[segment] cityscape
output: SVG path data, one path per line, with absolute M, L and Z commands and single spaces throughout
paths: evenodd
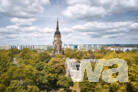
M 118 50 L 125 52 L 128 50 L 130 51 L 133 50 L 138 50 L 137 46 L 138 48 L 138 45 L 137 44 L 133 45 L 135 44 L 130 44 L 123 46 L 115 46 L 115 44 L 113 44 L 109 46 L 109 44 L 105 45 L 101 44 L 77 44 L 79 45 L 75 44 L 63 44 L 62 48 L 66 49 L 69 48 L 73 50 L 75 49 L 82 50 L 90 50 L 94 51 L 98 49 L 100 50 L 103 46 L 105 49 L 109 49 L 115 51 L 120 51 Z M 3 50 L 1 49 L 9 50 L 7 49 L 17 48 L 19 50 L 23 50 L 21 49 L 28 48 L 34 50 L 36 49 L 37 51 L 37 49 L 41 50 L 45 50 L 46 51 L 52 48 L 52 45 L 0 45 L 0 49 Z
M 97 0 L 1 0 L 0 3 L 0 71 L 0 92 L 137 92 L 138 90 L 138 22 L 138 0 Z

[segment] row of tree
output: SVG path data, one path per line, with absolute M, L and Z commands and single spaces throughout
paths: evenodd
M 0 50 L 0 92 L 39 92 L 60 91 L 60 89 L 64 90 L 65 92 L 68 91 L 70 86 L 73 86 L 73 82 L 72 82 L 71 78 L 65 76 L 66 71 L 65 67 L 66 68 L 65 64 L 66 58 L 73 58 L 81 60 L 85 57 L 86 53 L 86 51 L 81 51 L 69 49 L 64 50 L 64 55 L 59 55 L 53 58 L 51 56 L 51 50 L 49 51 L 39 53 L 38 54 L 36 50 L 26 49 L 28 48 L 21 50 L 16 49 L 4 50 Z M 95 59 L 107 59 L 118 58 L 123 59 L 127 62 L 128 66 L 129 82 L 123 83 L 119 82 L 111 83 L 107 83 L 102 80 L 102 78 L 100 78 L 100 82 L 98 83 L 91 83 L 89 82 L 87 77 L 87 73 L 86 72 L 82 82 L 79 83 L 79 86 L 82 92 L 137 92 L 138 88 L 138 70 L 137 72 L 138 64 L 138 51 L 129 51 L 125 52 L 119 51 L 115 52 L 110 50 L 107 50 L 102 48 L 101 50 L 97 50 L 93 52 L 91 51 L 87 51 L 87 54 L 89 58 L 93 55 L 95 56 Z M 16 57 L 16 60 L 17 64 L 13 64 L 13 58 Z M 113 66 L 111 67 L 104 67 L 104 69 L 103 70 L 115 67 Z M 116 73 L 112 75 L 115 77 L 119 74 Z M 96 63 L 92 63 L 92 67 L 94 67 Z
M 73 83 L 71 78 L 65 76 L 65 61 L 63 58 L 57 57 L 51 59 L 51 57 L 48 52 L 43 52 L 39 54 L 35 51 L 33 51 L 29 49 L 24 49 L 20 51 L 16 49 L 11 49 L 13 50 L 1 50 L 0 53 L 0 92 L 39 92 L 55 91 L 59 90 L 60 89 L 67 89 L 71 86 L 73 86 Z M 14 64 L 12 58 L 16 56 L 16 60 L 17 64 Z

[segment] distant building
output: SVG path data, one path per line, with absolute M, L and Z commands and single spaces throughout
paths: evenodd
M 88 51 L 89 50 L 94 51 L 100 49 L 101 49 L 101 45 L 97 44 L 84 44 L 82 45 L 78 45 L 78 50 L 87 50 Z
M 6 50 L 11 49 L 11 46 L 9 45 L 0 45 L 0 49 L 2 49 Z
M 138 48 L 136 47 L 121 47 L 114 46 L 110 47 L 104 47 L 104 49 L 109 49 L 113 51 L 121 51 L 125 52 L 128 51 L 137 50 Z
M 63 47 L 65 49 L 69 48 L 73 50 L 75 49 L 82 50 L 87 50 L 88 51 L 89 50 L 94 51 L 98 49 L 101 49 L 101 45 L 97 44 L 81 44 L 77 45 L 71 44 L 64 44 Z
M 56 55 L 61 55 L 62 53 L 62 47 L 61 34 L 59 30 L 58 20 L 57 19 L 57 24 L 56 31 L 54 35 L 53 48 L 53 57 Z
M 76 49 L 75 48 L 73 44 L 65 44 L 64 43 L 63 48 L 66 49 L 68 48 L 74 50 L 72 49 Z
M 10 45 L 12 46 L 8 45 L 0 45 L 0 49 L 5 49 L 6 50 L 15 48 L 21 50 L 25 48 L 31 49 L 34 50 L 34 49 L 37 50 L 48 50 L 53 47 L 50 45 Z

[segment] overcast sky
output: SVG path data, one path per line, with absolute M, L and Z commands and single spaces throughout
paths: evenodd
M 5 44 L 14 45 L 18 44 L 23 45 L 45 45 L 52 44 L 53 40 L 53 38 L 56 26 L 57 17 L 58 17 L 60 30 L 62 36 L 62 40 L 63 44 L 65 43 L 70 44 L 68 43 L 75 44 L 138 44 L 138 0 L 0 0 L 0 45 Z

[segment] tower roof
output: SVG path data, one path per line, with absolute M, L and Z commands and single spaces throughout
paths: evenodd
M 57 23 L 55 35 L 60 35 L 59 26 L 58 21 L 57 19 Z

